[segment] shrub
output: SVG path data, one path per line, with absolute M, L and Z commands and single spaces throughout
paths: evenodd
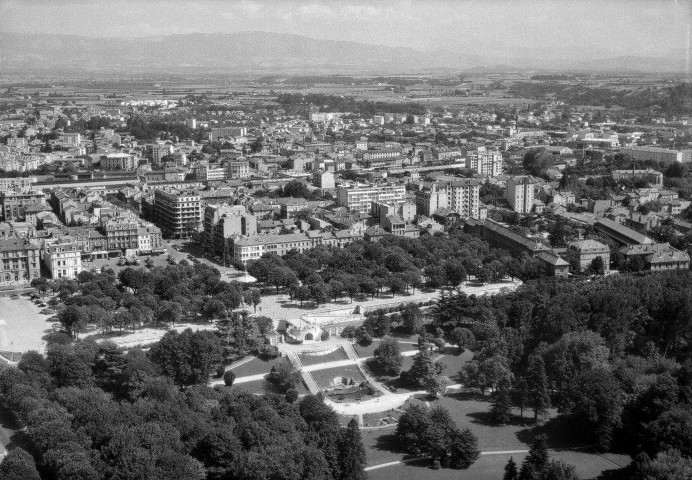
M 359 333 L 357 340 L 360 345 L 364 346 L 368 346 L 372 344 L 373 340 L 371 335 L 362 329 Z
M 342 338 L 350 338 L 350 339 L 354 338 L 356 334 L 356 330 L 354 326 L 346 326 L 341 333 Z
M 236 378 L 236 377 L 235 373 L 231 370 L 227 370 L 223 375 L 224 384 L 229 387 L 232 386 Z
M 321 339 L 322 341 L 326 341 L 330 336 L 329 332 L 325 330 L 326 331 L 323 331 L 321 335 Z
M 225 372 L 225 368 L 224 365 L 219 365 L 216 369 L 216 376 L 220 378 L 221 377 L 223 377 Z
M 298 399 L 299 395 L 297 390 L 293 388 L 289 388 L 291 389 L 288 389 L 285 395 L 285 398 L 288 403 L 293 403 Z
M 280 353 L 277 346 L 267 344 L 263 344 L 258 347 L 257 351 L 257 355 L 264 360 L 268 360 L 273 359 L 278 357 Z

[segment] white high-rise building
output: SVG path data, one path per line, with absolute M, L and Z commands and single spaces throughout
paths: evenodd
M 508 179 L 507 182 L 505 197 L 514 211 L 520 213 L 529 213 L 532 211 L 535 202 L 534 193 L 536 182 L 534 178 L 530 176 L 519 176 Z

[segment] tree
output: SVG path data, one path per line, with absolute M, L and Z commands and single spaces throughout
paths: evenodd
M 373 336 L 378 337 L 382 337 L 388 335 L 391 329 L 391 320 L 384 310 L 379 309 L 365 319 L 364 325 L 368 331 L 372 333 Z
M 470 349 L 475 343 L 475 338 L 473 334 L 468 328 L 457 327 L 453 329 L 451 336 L 453 341 L 459 348 L 462 353 L 466 349 Z
M 460 373 L 460 377 L 465 386 L 479 388 L 483 394 L 487 388 L 497 389 L 501 385 L 510 385 L 514 378 L 510 368 L 508 359 L 502 355 L 496 353 L 490 357 L 483 359 L 479 361 L 475 360 L 468 362 L 463 366 Z
M 83 307 L 72 305 L 67 305 L 58 315 L 58 320 L 73 338 L 76 338 L 77 334 L 86 328 L 88 321 L 88 316 Z
M 511 415 L 512 405 L 509 388 L 505 386 L 501 386 L 498 391 L 492 406 L 491 409 L 491 414 L 496 423 L 503 425 L 509 422 Z
M 592 261 L 588 269 L 590 274 L 600 275 L 604 275 L 605 269 L 603 258 L 600 256 L 596 256 Z
M 236 377 L 235 373 L 231 370 L 226 370 L 223 375 L 223 377 L 224 385 L 230 387 L 232 386 L 234 382 Z
M 279 390 L 284 393 L 300 384 L 301 380 L 301 372 L 288 359 L 284 359 L 278 362 L 273 365 L 269 374 L 268 380 L 278 387 Z
M 357 421 L 353 418 L 348 424 L 345 430 L 342 432 L 340 444 L 340 459 L 342 475 L 341 480 L 365 480 L 366 476 L 364 469 L 366 462 L 366 453 L 363 444 Z
M 477 439 L 469 429 L 459 430 L 448 411 L 443 407 L 435 407 L 428 410 L 418 405 L 410 405 L 399 419 L 395 434 L 399 444 L 406 452 L 416 455 L 424 455 L 434 462 L 439 462 L 440 466 L 458 469 L 468 468 L 480 455 Z
M 636 458 L 635 462 L 636 480 L 689 480 L 692 476 L 692 459 L 681 455 L 679 451 L 673 450 L 658 453 L 652 460 L 645 454 L 641 454 Z
M 153 345 L 149 353 L 150 357 L 161 369 L 166 375 L 170 376 L 177 385 L 184 386 L 208 382 L 210 375 L 223 360 L 223 350 L 221 341 L 215 333 L 208 331 L 198 331 L 194 332 L 189 328 L 180 333 L 174 330 L 166 333 L 159 342 Z
M 599 447 L 605 450 L 609 448 L 615 431 L 621 424 L 621 417 L 623 409 L 624 395 L 618 381 L 611 372 L 603 368 L 583 372 L 572 381 L 561 405 L 561 410 L 588 432 L 592 432 Z
M 255 288 L 250 288 L 244 295 L 244 300 L 246 304 L 251 305 L 252 304 L 255 314 L 257 310 L 257 306 L 261 303 L 261 293 L 259 289 Z
M 423 314 L 420 308 L 417 304 L 411 302 L 411 303 L 406 304 L 401 314 L 403 322 L 404 329 L 407 333 L 412 334 L 418 333 L 423 327 Z
M 551 405 L 548 389 L 548 385 L 544 362 L 540 356 L 534 355 L 530 357 L 527 375 L 529 391 L 529 402 L 534 411 L 534 420 L 538 422 L 538 417 L 546 414 Z
M 512 391 L 512 395 L 513 403 L 516 407 L 520 409 L 520 417 L 523 421 L 523 412 L 529 401 L 529 388 L 528 383 L 524 377 L 520 377 L 515 381 Z
M 0 477 L 4 480 L 40 480 L 40 476 L 36 468 L 36 465 L 33 457 L 23 449 L 18 447 L 9 451 L 0 464 Z
M 516 463 L 511 456 L 508 462 L 505 467 L 504 472 L 503 480 L 518 480 L 518 471 Z
M 541 434 L 535 438 L 527 456 L 523 462 L 519 477 L 520 480 L 527 480 L 540 479 L 548 465 L 549 457 L 547 443 L 547 435 Z
M 342 294 L 345 288 L 343 283 L 335 279 L 331 279 L 328 283 L 329 294 L 333 297 L 335 302 Z
M 40 277 L 32 280 L 31 282 L 31 286 L 36 289 L 42 298 L 44 298 L 47 291 L 48 291 L 49 287 L 48 279 L 44 277 Z
M 396 376 L 400 373 L 403 360 L 398 343 L 396 340 L 389 337 L 385 337 L 374 351 L 374 362 L 378 369 L 386 375 Z
M 439 374 L 438 370 L 435 365 L 426 349 L 422 349 L 414 356 L 413 363 L 410 370 L 401 374 L 402 380 L 406 383 L 418 388 L 425 388 L 428 383 Z
M 470 429 L 464 429 L 460 431 L 458 430 L 453 432 L 449 440 L 448 455 L 448 467 L 456 469 L 467 469 L 480 457 L 480 451 L 478 448 L 478 438 L 472 433 Z
M 543 474 L 542 478 L 545 480 L 579 480 L 575 472 L 575 466 L 568 464 L 561 460 L 551 460 L 548 464 Z

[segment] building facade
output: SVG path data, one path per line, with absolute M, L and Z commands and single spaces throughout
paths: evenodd
M 199 229 L 202 219 L 201 203 L 199 193 L 193 190 L 181 190 L 172 188 L 170 189 L 156 189 L 154 192 L 154 217 L 157 224 L 165 237 L 180 239 L 185 238 L 189 238 Z
M 536 183 L 532 176 L 520 176 L 507 179 L 505 198 L 509 203 L 512 209 L 518 213 L 529 213 L 533 210 L 535 202 L 535 194 L 534 192 Z
M 5 238 L 0 241 L 0 257 L 2 260 L 2 270 L 0 273 L 0 283 L 11 284 L 20 284 L 29 283 L 35 278 L 40 277 L 40 262 L 39 247 L 30 243 L 26 238 Z
M 604 273 L 608 273 L 610 269 L 610 250 L 608 246 L 594 240 L 582 240 L 570 244 L 569 249 L 576 253 L 576 257 L 578 262 L 580 271 L 582 272 L 588 269 L 596 258 L 600 257 L 603 262 Z
M 43 193 L 35 192 L 20 193 L 12 192 L 3 192 L 0 198 L 4 219 L 4 221 L 24 221 L 26 218 L 26 211 L 27 207 L 46 206 L 46 197 Z
M 361 213 L 369 213 L 371 208 L 372 202 L 379 202 L 398 206 L 405 203 L 405 185 L 398 185 L 387 184 L 383 185 L 360 186 L 350 187 L 337 187 L 337 202 L 339 206 L 347 207 L 351 210 Z
M 56 243 L 51 245 L 46 245 L 44 253 L 44 264 L 50 273 L 53 279 L 75 279 L 82 270 L 81 255 L 81 249 L 77 243 Z

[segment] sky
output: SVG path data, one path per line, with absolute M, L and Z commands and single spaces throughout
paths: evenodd
M 627 55 L 683 58 L 688 55 L 692 25 L 692 0 L 331 0 L 0 0 L 0 32 L 55 33 L 105 37 L 142 36 L 207 32 L 234 33 L 244 31 L 263 31 L 303 35 L 317 39 L 344 40 L 428 50 L 462 50 L 470 54 L 513 55 L 575 56 L 584 59 Z

